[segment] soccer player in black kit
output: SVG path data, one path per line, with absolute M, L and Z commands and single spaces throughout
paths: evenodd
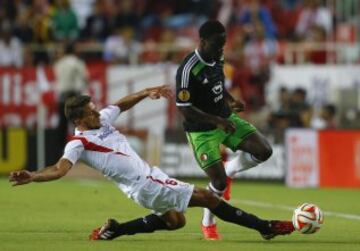
M 241 102 L 234 99 L 227 91 L 224 86 L 224 70 L 223 50 L 226 40 L 226 34 L 224 26 L 218 21 L 212 20 L 204 23 L 199 30 L 200 41 L 199 47 L 185 58 L 177 70 L 176 79 L 176 105 L 184 117 L 184 128 L 189 142 L 192 147 L 195 157 L 199 165 L 205 172 L 210 179 L 208 189 L 219 196 L 229 199 L 229 193 L 224 194 L 225 190 L 229 191 L 232 178 L 239 172 L 256 166 L 260 163 L 265 161 L 272 155 L 272 148 L 263 135 L 259 133 L 255 127 L 238 116 L 236 112 L 243 111 L 244 106 Z M 202 221 L 202 231 L 206 240 L 220 240 L 214 217 L 208 209 L 204 209 L 204 213 Z M 224 168 L 221 158 L 220 148 L 221 143 L 235 152 L 240 149 L 241 153 Z

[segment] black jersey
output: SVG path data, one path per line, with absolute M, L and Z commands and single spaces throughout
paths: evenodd
M 185 106 L 193 106 L 207 113 L 225 118 L 230 117 L 231 111 L 225 99 L 224 93 L 225 89 L 224 82 L 225 78 L 223 70 L 223 61 L 208 63 L 203 60 L 197 50 L 196 50 L 187 56 L 177 70 L 176 79 L 176 104 L 178 107 Z M 199 122 L 185 118 L 184 127 L 186 131 L 206 131 L 215 129 L 216 126 L 205 121 Z

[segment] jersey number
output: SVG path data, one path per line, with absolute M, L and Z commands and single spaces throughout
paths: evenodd
M 167 179 L 166 181 L 165 179 L 165 184 L 175 186 L 178 184 L 175 180 L 171 179 Z

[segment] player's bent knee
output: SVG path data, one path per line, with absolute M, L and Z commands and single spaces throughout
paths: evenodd
M 269 159 L 271 156 L 273 152 L 272 148 L 269 144 L 265 145 L 263 149 L 261 151 L 257 156 L 255 155 L 254 155 L 257 159 L 261 161 L 265 161 Z
M 186 222 L 185 216 L 181 213 L 176 212 L 171 215 L 172 216 L 168 218 L 166 222 L 167 228 L 169 230 L 176 230 L 181 228 L 185 226 Z
M 266 147 L 265 146 L 264 155 L 264 161 L 270 158 L 273 152 L 273 151 L 270 145 Z
M 227 185 L 226 181 L 226 177 L 223 177 L 225 178 L 215 180 L 210 183 L 214 186 L 215 190 L 216 189 L 220 191 L 224 191 L 225 190 Z

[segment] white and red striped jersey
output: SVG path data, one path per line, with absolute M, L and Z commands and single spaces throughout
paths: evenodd
M 101 128 L 95 130 L 79 131 L 75 128 L 75 134 L 65 147 L 63 158 L 66 158 L 74 164 L 79 160 L 84 162 L 93 168 L 101 172 L 103 175 L 116 182 L 121 190 L 130 197 L 137 192 L 151 172 L 151 167 L 139 157 L 137 153 L 132 149 L 124 135 L 123 135 L 111 125 L 120 114 L 120 110 L 118 106 L 111 105 L 100 111 Z

